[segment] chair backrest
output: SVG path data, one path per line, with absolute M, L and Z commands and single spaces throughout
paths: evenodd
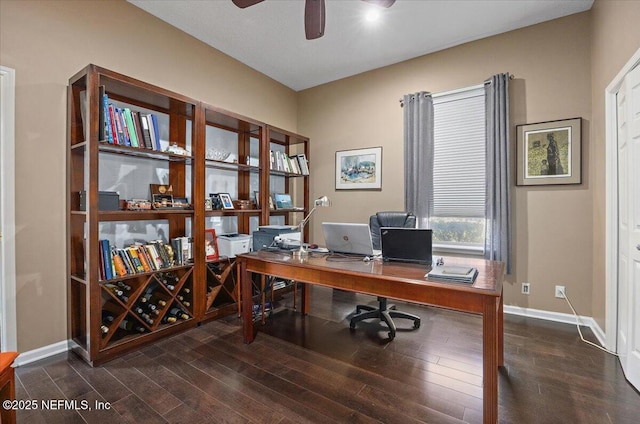
M 381 242 L 380 227 L 392 227 L 415 228 L 416 224 L 416 217 L 411 213 L 400 211 L 382 211 L 370 216 L 370 226 L 373 248 L 377 250 L 381 249 Z

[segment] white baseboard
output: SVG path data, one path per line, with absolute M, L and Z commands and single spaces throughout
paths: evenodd
M 54 355 L 65 352 L 69 350 L 69 341 L 65 340 L 46 346 L 29 351 L 21 353 L 19 355 L 14 362 L 14 366 L 17 367 L 29 364 L 30 363 L 47 358 Z
M 504 305 L 504 313 L 570 324 L 576 325 L 576 317 L 570 314 L 540 310 L 515 306 Z M 69 350 L 74 342 L 67 340 L 26 352 L 20 354 L 13 364 L 17 367 L 31 363 Z M 606 338 L 604 333 L 593 318 L 579 315 L 580 325 L 589 327 L 591 329 L 601 345 L 605 347 L 605 342 Z
M 504 305 L 504 313 L 528 317 L 576 325 L 576 316 L 572 314 L 562 313 L 508 305 Z M 578 316 L 580 326 L 585 326 L 590 328 L 600 343 L 604 348 L 606 338 L 604 333 L 597 323 L 592 317 Z

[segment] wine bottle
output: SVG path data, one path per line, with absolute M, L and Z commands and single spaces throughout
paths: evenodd
M 118 287 L 124 291 L 128 292 L 132 290 L 131 286 L 121 281 L 117 281 L 116 284 Z
M 125 318 L 120 322 L 119 327 L 120 328 L 127 331 L 132 332 L 137 332 L 142 333 L 146 331 L 144 327 L 133 320 L 131 319 Z
M 154 320 L 151 317 L 146 311 L 144 307 L 139 304 L 135 304 L 133 308 L 133 311 L 139 315 L 143 320 L 149 324 L 153 324 Z
M 177 321 L 177 318 L 173 316 L 167 315 L 165 315 L 162 320 L 163 323 L 173 323 Z
M 178 318 L 185 320 L 187 320 L 190 318 L 189 314 L 180 308 L 176 307 L 174 307 L 169 310 L 169 315 Z
M 102 286 L 105 288 L 109 291 L 124 303 L 128 303 L 128 296 L 126 296 L 122 290 L 116 285 L 112 283 L 106 283 Z
M 124 292 L 118 287 L 115 284 L 111 283 L 106 283 L 102 286 L 104 287 L 118 297 L 123 296 L 124 294 Z
M 101 333 L 104 335 L 108 333 L 109 331 L 109 327 L 103 324 L 102 324 L 100 328 L 101 328 Z
M 115 316 L 110 311 L 102 309 L 102 322 L 104 325 L 108 325 L 114 321 L 115 320 Z
M 143 302 L 153 305 L 153 308 L 159 309 L 160 308 L 166 306 L 166 301 L 156 292 L 152 290 L 151 291 L 147 290 L 142 296 L 140 300 Z

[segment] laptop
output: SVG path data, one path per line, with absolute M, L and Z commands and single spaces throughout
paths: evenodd
M 370 229 L 368 224 L 354 223 L 341 223 L 323 222 L 322 225 L 326 248 L 331 252 L 336 253 L 353 254 L 367 256 L 372 256 L 381 252 L 374 252 L 372 242 Z
M 428 229 L 388 227 L 381 227 L 381 243 L 383 260 L 388 261 L 396 261 L 409 262 L 432 265 L 432 230 Z

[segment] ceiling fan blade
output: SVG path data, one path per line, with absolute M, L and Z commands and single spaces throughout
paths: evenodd
M 373 4 L 377 6 L 388 8 L 394 4 L 396 0 L 362 0 L 368 3 Z
M 324 33 L 325 23 L 325 0 L 306 0 L 305 7 L 305 27 L 306 39 L 310 40 L 322 37 Z
M 240 8 L 246 8 L 250 6 L 254 5 L 263 1 L 264 0 L 232 0 L 235 5 Z

